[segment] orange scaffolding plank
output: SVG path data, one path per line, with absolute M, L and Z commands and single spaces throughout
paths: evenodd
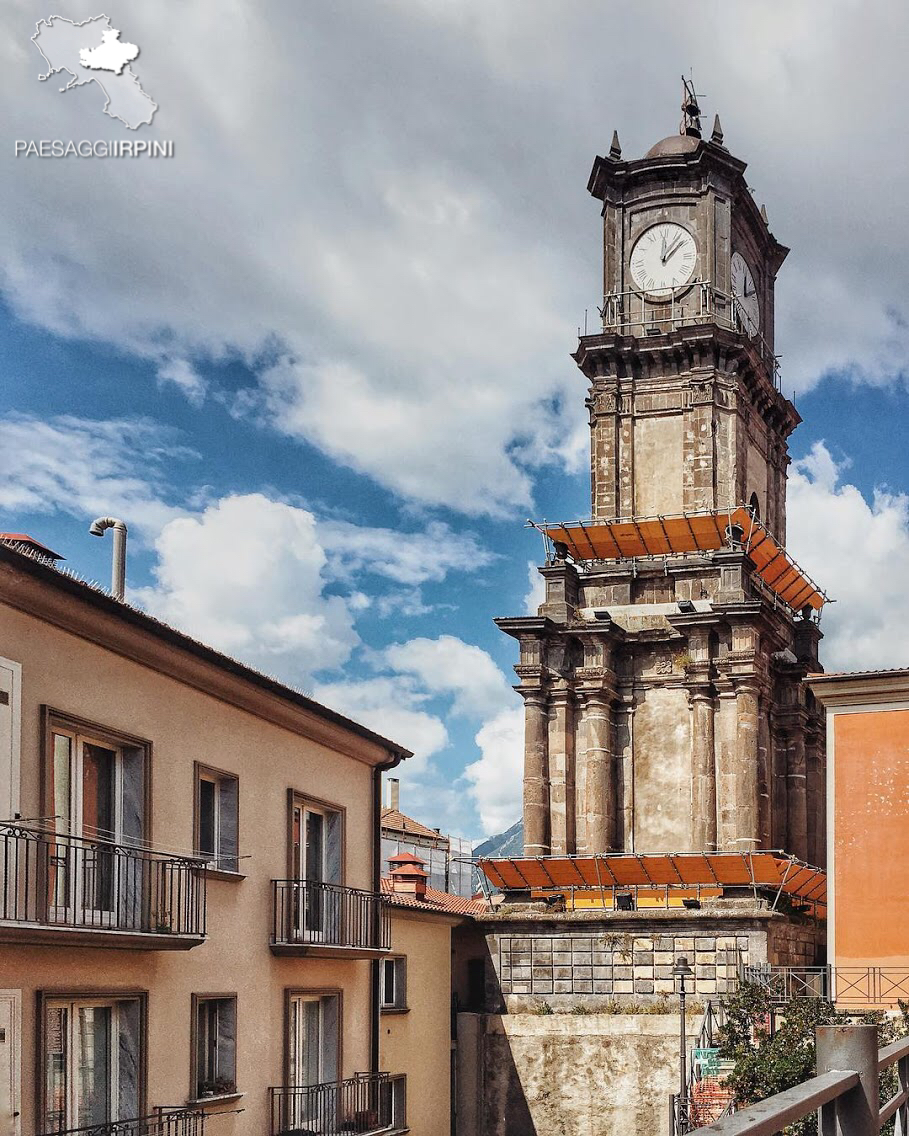
M 762 581 L 796 611 L 807 605 L 818 611 L 826 600 L 826 595 L 792 559 L 763 525 L 746 508 L 739 506 L 731 510 L 684 514 L 631 520 L 570 522 L 541 526 L 548 537 L 565 545 L 573 559 L 578 561 L 624 559 L 715 551 L 728 547 L 727 529 L 731 523 L 743 529 L 745 550 Z

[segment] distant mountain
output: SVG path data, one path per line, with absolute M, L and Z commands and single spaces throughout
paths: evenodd
M 512 826 L 502 833 L 492 836 L 475 847 L 473 851 L 473 859 L 476 860 L 482 857 L 521 857 L 523 853 L 523 821 L 519 820 Z

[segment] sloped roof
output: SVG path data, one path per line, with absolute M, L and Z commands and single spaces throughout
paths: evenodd
M 71 571 L 59 567 L 23 547 L 16 534 L 0 535 L 0 564 L 9 564 L 13 570 L 26 573 L 74 599 L 142 631 L 243 681 L 344 729 L 384 749 L 398 761 L 413 756 L 410 751 L 370 729 L 318 702 L 303 693 L 215 649 L 134 606 L 129 601 L 116 599 L 98 585 L 89 583 Z
M 449 840 L 438 831 L 427 826 L 395 809 L 384 807 L 381 813 L 381 824 L 382 828 L 409 835 L 420 836 L 447 844 Z
M 389 905 L 441 914 L 472 917 L 486 914 L 490 909 L 488 902 L 484 899 L 466 898 L 443 892 L 427 887 L 425 900 L 418 900 L 413 895 L 395 892 L 392 880 L 384 877 L 380 880 L 383 899 Z

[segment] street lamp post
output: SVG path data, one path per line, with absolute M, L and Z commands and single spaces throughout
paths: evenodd
M 678 1104 L 678 1131 L 681 1136 L 688 1132 L 688 1089 L 687 1066 L 687 1042 L 685 1004 L 687 992 L 685 983 L 687 978 L 691 978 L 694 974 L 685 956 L 680 956 L 675 964 L 672 971 L 679 997 L 680 1009 L 680 1074 Z

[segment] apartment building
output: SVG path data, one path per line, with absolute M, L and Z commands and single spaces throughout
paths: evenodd
M 390 948 L 388 912 L 379 895 L 381 775 L 410 754 L 392 742 L 54 568 L 52 558 L 20 542 L 0 542 L 0 1132 L 24 1136 L 55 1136 L 88 1128 L 97 1136 L 277 1136 L 284 1133 L 404 1130 L 405 1078 L 379 1067 L 379 967 Z
M 453 1102 L 456 1097 L 456 1036 L 453 1016 L 458 1006 L 482 1008 L 486 952 L 485 938 L 474 928 L 474 920 L 489 909 L 483 897 L 467 898 L 432 888 L 427 861 L 407 851 L 391 856 L 389 873 L 380 881 L 391 920 L 391 954 L 381 961 L 380 1004 L 381 1008 L 380 1053 L 382 1065 L 405 1074 L 408 1088 L 408 1124 L 414 1136 L 440 1136 L 456 1130 Z
M 826 711 L 828 764 L 827 769 L 827 992 L 843 1009 L 896 1008 L 909 999 L 909 896 L 906 889 L 903 852 L 907 847 L 907 809 L 909 794 L 909 668 L 811 675 L 808 685 Z

